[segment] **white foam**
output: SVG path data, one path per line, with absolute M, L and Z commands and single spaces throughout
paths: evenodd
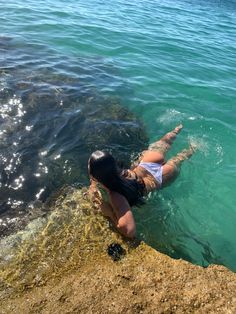
M 169 124 L 175 121 L 182 121 L 184 119 L 185 115 L 186 114 L 182 113 L 181 112 L 174 109 L 167 109 L 165 113 L 158 117 L 157 121 L 162 124 Z
M 206 155 L 210 154 L 209 153 L 209 145 L 207 141 L 205 140 L 207 139 L 205 139 L 201 137 L 201 138 L 194 136 L 188 136 L 188 139 L 191 146 L 196 147 L 196 149 L 201 151 L 202 152 Z
M 205 156 L 209 155 L 210 152 L 214 152 L 215 159 L 214 157 L 213 159 L 214 163 L 217 165 L 221 164 L 223 161 L 224 151 L 222 145 L 217 142 L 217 141 L 213 139 L 210 142 L 208 138 L 205 136 L 204 135 L 200 138 L 196 136 L 189 136 L 188 138 L 190 145 L 191 145 L 197 148 L 197 150 L 201 151 Z
M 218 161 L 217 159 L 216 165 L 218 165 L 222 163 L 223 162 L 223 158 L 224 154 L 223 148 L 218 142 L 217 145 L 215 147 L 216 154 L 218 158 Z
M 174 122 L 177 124 L 184 121 L 185 120 L 189 120 L 193 121 L 198 119 L 202 119 L 202 116 L 198 115 L 192 115 L 185 113 L 179 111 L 173 108 L 169 109 L 167 109 L 164 113 L 157 118 L 157 121 L 162 124 L 170 124 Z

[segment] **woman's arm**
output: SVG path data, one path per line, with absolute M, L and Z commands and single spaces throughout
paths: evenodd
M 97 188 L 96 181 L 91 179 L 90 181 L 89 194 L 91 199 L 95 204 L 100 198 L 99 206 L 104 216 L 108 217 L 111 221 L 116 229 L 124 236 L 130 238 L 134 238 L 136 233 L 136 227 L 133 215 L 128 202 L 125 197 L 120 194 L 116 192 L 109 192 L 109 202 L 102 200 L 101 194 Z
M 113 221 L 114 224 L 117 229 L 120 233 L 126 237 L 130 238 L 134 238 L 136 234 L 136 226 L 134 218 L 128 202 L 125 197 L 120 194 L 116 192 L 110 192 L 109 194 L 111 203 L 115 217 Z
M 130 210 L 126 212 L 126 213 L 119 218 L 117 216 L 112 206 L 107 202 L 102 202 L 101 206 L 100 206 L 102 213 L 105 217 L 109 218 L 114 226 L 122 235 L 126 237 L 131 238 L 135 237 L 135 226 L 133 216 L 131 211 Z M 133 221 L 133 223 L 130 222 Z
M 117 218 L 114 212 L 112 207 L 108 202 L 104 201 L 103 201 L 100 207 L 102 212 L 104 216 L 110 218 L 112 222 L 116 227 L 117 224 Z

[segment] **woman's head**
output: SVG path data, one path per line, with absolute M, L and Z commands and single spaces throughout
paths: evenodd
M 123 195 L 127 200 L 131 206 L 139 204 L 143 202 L 142 199 L 143 186 L 135 180 L 126 179 L 122 174 L 121 170 L 117 166 L 116 162 L 114 158 L 110 153 L 101 151 L 96 151 L 92 153 L 89 159 L 88 164 L 89 175 L 92 177 L 111 191 L 117 192 Z
M 116 162 L 114 158 L 110 153 L 101 151 L 96 151 L 91 154 L 88 163 L 89 176 L 90 175 L 99 182 L 109 188 L 106 184 L 110 181 L 113 181 L 115 177 L 119 176 L 117 167 Z

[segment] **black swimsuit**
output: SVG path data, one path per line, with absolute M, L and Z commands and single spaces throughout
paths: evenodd
M 137 191 L 137 195 L 140 197 L 143 197 L 146 193 L 146 187 L 144 182 L 143 179 L 138 176 L 135 172 L 128 169 L 124 169 L 121 174 L 121 175 L 127 179 L 131 180 L 135 182 L 137 182 L 136 183 L 135 187 Z

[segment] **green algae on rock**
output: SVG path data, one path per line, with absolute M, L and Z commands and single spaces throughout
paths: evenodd
M 62 192 L 53 205 L 48 217 L 38 218 L 30 223 L 25 229 L 1 240 L 0 245 L 0 268 L 1 292 L 0 297 L 10 292 L 10 294 L 40 285 L 44 284 L 47 280 L 53 277 L 58 277 L 74 268 L 86 262 L 92 255 L 103 252 L 106 256 L 106 249 L 109 243 L 120 237 L 109 231 L 108 222 L 99 214 L 95 214 L 91 204 L 84 194 L 87 189 L 79 190 L 68 188 L 62 191 Z
M 232 313 L 236 310 L 236 300 L 235 296 L 236 282 L 236 275 L 222 266 L 211 266 L 205 269 L 181 260 L 174 260 L 167 256 L 157 252 L 145 244 L 131 241 L 126 241 L 119 235 L 110 229 L 108 221 L 93 209 L 91 202 L 87 198 L 86 189 L 65 188 L 61 192 L 51 205 L 51 211 L 47 217 L 38 218 L 31 223 L 23 230 L 0 241 L 0 293 L 1 313 L 55 313 L 55 309 L 60 313 L 102 313 L 106 312 L 121 313 L 213 313 L 217 312 Z M 114 262 L 107 253 L 107 249 L 111 243 L 120 243 L 127 253 L 120 261 Z
M 206 269 L 181 260 L 174 260 L 165 255 L 159 253 L 143 243 L 136 247 L 131 248 L 130 244 L 124 242 L 109 230 L 104 220 L 100 218 L 83 217 L 82 221 L 73 215 L 63 215 L 66 224 L 61 225 L 63 233 L 56 227 L 61 224 L 61 209 L 75 208 L 79 211 L 83 208 L 88 215 L 90 211 L 87 201 L 79 207 L 74 202 L 81 201 L 81 191 L 72 193 L 71 197 L 61 200 L 61 206 L 57 205 L 60 214 L 50 219 L 51 223 L 46 223 L 41 234 L 29 246 L 29 241 L 22 253 L 1 272 L 9 287 L 7 292 L 1 294 L 1 313 L 55 313 L 55 308 L 59 314 L 68 313 L 179 313 L 234 313 L 236 309 L 235 291 L 236 287 L 236 275 L 222 266 L 211 266 Z M 113 262 L 104 250 L 108 243 L 118 240 L 127 250 L 127 254 L 121 261 Z M 75 228 L 77 224 L 84 224 L 82 233 Z M 15 267 L 17 276 L 13 272 L 8 272 L 10 267 Z M 77 235 L 82 236 L 82 241 L 78 241 Z M 68 224 L 72 216 L 73 222 Z M 57 236 L 63 236 L 59 240 Z M 42 239 L 44 243 L 39 244 Z M 48 249 L 44 251 L 47 245 Z

